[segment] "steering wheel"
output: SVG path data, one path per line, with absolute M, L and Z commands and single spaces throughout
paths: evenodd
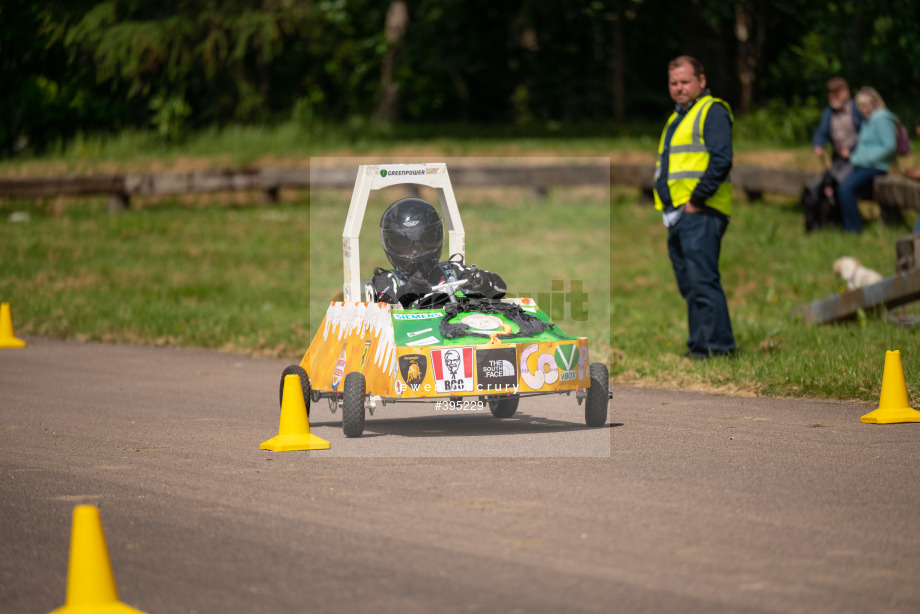
M 454 294 L 459 288 L 467 284 L 469 280 L 467 279 L 459 279 L 461 280 L 449 281 L 445 281 L 439 284 L 432 286 L 431 291 L 434 292 L 439 292 L 447 294 L 450 302 L 455 303 L 457 300 Z

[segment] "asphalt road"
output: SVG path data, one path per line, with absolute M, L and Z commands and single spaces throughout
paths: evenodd
M 84 344 L 29 338 L 24 350 L 0 350 L 0 613 L 45 613 L 64 604 L 72 511 L 80 503 L 99 506 L 121 600 L 148 613 L 369 612 L 920 612 L 920 424 L 864 425 L 858 419 L 873 406 L 812 400 L 739 398 L 648 389 L 614 388 L 609 428 L 587 429 L 573 397 L 544 397 L 522 401 L 517 417 L 501 421 L 481 412 L 434 412 L 431 406 L 381 406 L 361 439 L 347 440 L 324 402 L 312 409 L 312 432 L 332 442 L 330 451 L 276 453 L 260 450 L 259 444 L 278 433 L 278 380 L 286 362 L 201 351 Z

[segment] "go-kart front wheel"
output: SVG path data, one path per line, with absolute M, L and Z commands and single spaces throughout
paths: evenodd
M 284 381 L 286 376 L 293 374 L 299 376 L 307 415 L 309 418 L 311 402 L 311 385 L 310 380 L 304 369 L 299 365 L 291 364 L 282 371 L 279 396 L 279 405 L 283 403 Z
M 606 364 L 597 362 L 590 365 L 589 372 L 591 384 L 587 391 L 587 396 L 585 402 L 585 422 L 588 427 L 600 427 L 605 425 L 607 421 L 609 394 L 609 372 Z
M 494 417 L 499 418 L 510 418 L 515 414 L 518 407 L 519 397 L 514 396 L 504 398 L 488 400 L 490 410 Z
M 364 375 L 358 372 L 351 372 L 346 375 L 343 384 L 343 431 L 346 437 L 352 438 L 361 437 L 365 424 L 365 409 L 366 383 Z

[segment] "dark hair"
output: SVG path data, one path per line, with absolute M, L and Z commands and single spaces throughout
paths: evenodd
M 839 91 L 843 89 L 849 89 L 848 83 L 843 77 L 836 76 L 829 79 L 826 84 L 826 87 L 829 92 L 835 92 Z
M 682 55 L 675 58 L 669 62 L 668 69 L 669 71 L 678 67 L 684 64 L 690 64 L 694 71 L 694 76 L 698 77 L 706 73 L 701 62 L 692 56 L 686 55 Z

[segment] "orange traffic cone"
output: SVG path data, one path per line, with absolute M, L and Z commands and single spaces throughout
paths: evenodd
M 65 605 L 50 614 L 145 614 L 119 601 L 117 590 L 104 535 L 98 508 L 90 505 L 78 505 L 74 510 L 66 599 Z
M 885 352 L 886 353 L 879 407 L 875 410 L 861 417 L 860 421 L 864 423 L 885 424 L 913 422 L 920 422 L 920 412 L 909 407 L 909 401 L 899 350 Z
M 9 303 L 3 302 L 0 306 L 0 348 L 25 348 L 26 342 L 15 337 Z
M 327 449 L 331 446 L 330 442 L 311 434 L 305 405 L 303 397 L 302 384 L 299 376 L 295 374 L 285 375 L 279 429 L 279 434 L 271 439 L 262 443 L 260 449 L 276 451 L 285 451 Z

